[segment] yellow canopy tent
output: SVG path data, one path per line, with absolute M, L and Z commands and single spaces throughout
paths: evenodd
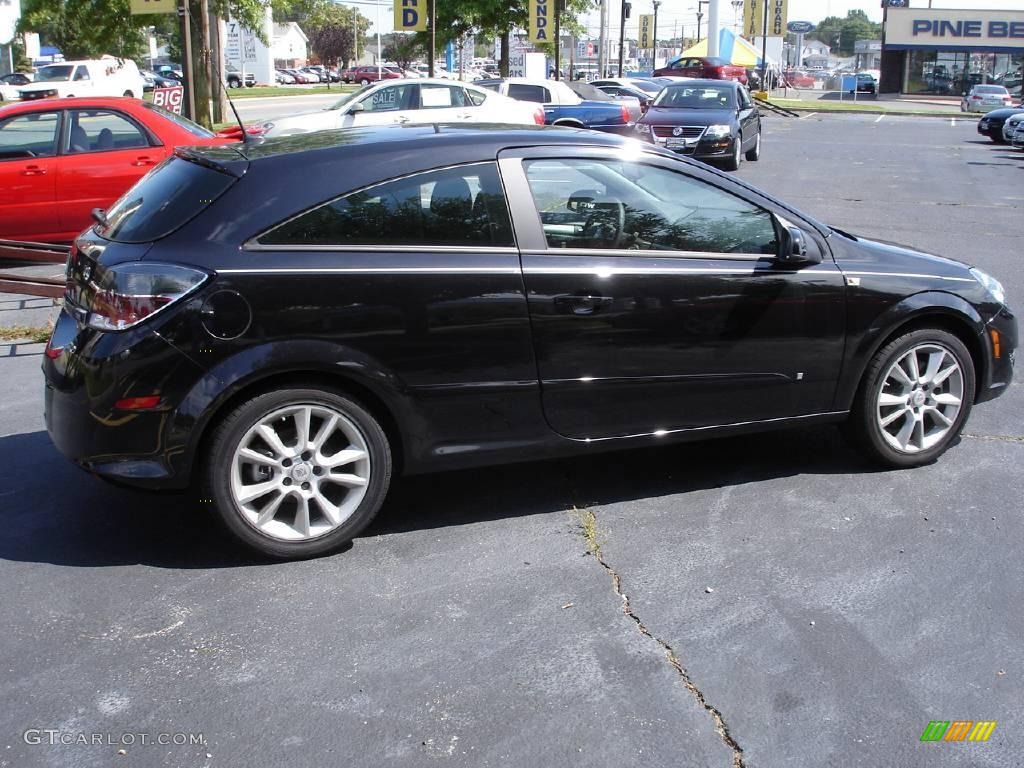
M 719 57 L 728 60 L 731 64 L 751 68 L 758 66 L 760 61 L 760 54 L 751 44 L 744 39 L 737 36 L 729 29 L 721 28 L 719 38 Z M 697 57 L 707 56 L 707 39 L 699 41 L 681 54 L 676 58 Z

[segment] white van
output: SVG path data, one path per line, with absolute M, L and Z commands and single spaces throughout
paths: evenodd
M 144 81 L 135 62 L 127 59 L 120 59 L 110 56 L 105 56 L 100 59 L 61 62 L 41 67 L 36 74 L 33 83 L 16 88 L 22 101 L 52 97 L 123 96 L 142 98 Z

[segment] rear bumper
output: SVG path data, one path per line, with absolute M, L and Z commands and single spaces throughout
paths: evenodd
M 102 333 L 80 327 L 65 308 L 58 319 L 42 365 L 45 380 L 44 415 L 48 433 L 57 449 L 83 469 L 127 484 L 156 488 L 180 488 L 188 486 L 189 478 L 176 471 L 185 445 L 169 443 L 167 437 L 177 404 L 202 373 L 201 368 L 155 333 L 145 328 L 118 333 Z M 159 394 L 160 404 L 147 410 L 123 410 L 115 407 L 119 399 Z

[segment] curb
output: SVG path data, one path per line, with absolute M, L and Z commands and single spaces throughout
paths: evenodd
M 898 110 L 853 110 L 831 109 L 816 109 L 812 107 L 794 106 L 787 105 L 783 108 L 796 112 L 815 113 L 821 115 L 841 114 L 880 115 L 923 117 L 946 119 L 954 118 L 967 119 L 967 113 L 960 113 L 918 112 Z

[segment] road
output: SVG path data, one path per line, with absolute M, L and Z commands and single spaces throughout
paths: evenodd
M 234 104 L 242 120 L 247 124 L 268 121 L 298 113 L 323 109 L 338 101 L 344 95 L 340 93 L 334 94 L 316 94 L 279 97 L 246 98 L 234 100 Z
M 1018 382 L 1004 398 L 976 408 L 961 442 L 934 466 L 903 472 L 878 472 L 847 448 L 834 428 L 819 428 L 546 463 L 535 463 L 400 480 L 372 530 L 336 557 L 272 565 L 245 556 L 212 524 L 201 500 L 117 490 L 70 467 L 51 447 L 41 423 L 40 346 L 0 347 L 0 455 L 6 480 L 0 492 L 0 627 L 1 766 L 494 766 L 921 766 L 1003 767 L 1021 765 L 1024 613 L 1020 495 L 1024 454 L 1024 397 Z M 1018 306 L 1024 291 L 1014 249 L 1023 206 L 1020 155 L 976 140 L 972 121 L 859 116 L 767 122 L 762 162 L 745 164 L 739 174 L 837 226 L 968 259 L 1001 277 Z M 920 743 L 929 720 L 998 720 L 986 743 Z M 99 745 L 25 743 L 28 728 L 111 736 Z M 162 734 L 202 735 L 203 745 L 142 745 Z

